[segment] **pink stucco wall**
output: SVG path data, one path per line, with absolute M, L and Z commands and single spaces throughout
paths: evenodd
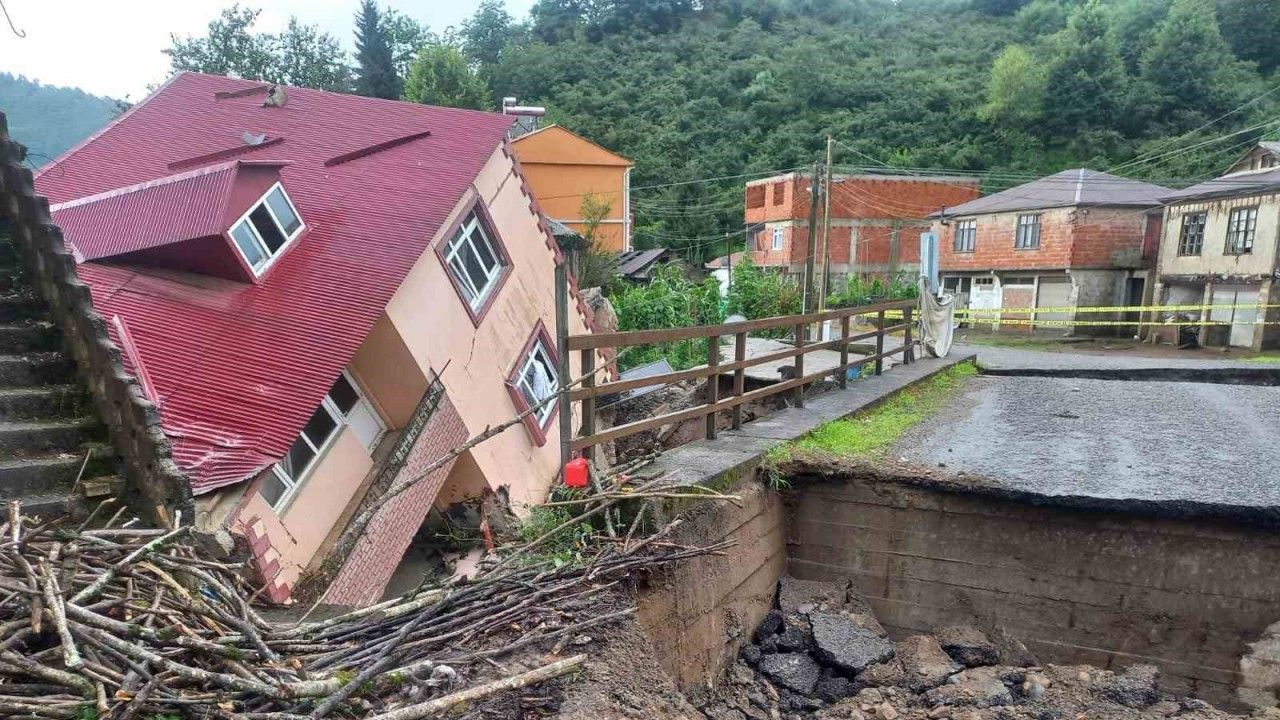
M 441 379 L 467 429 L 473 434 L 512 418 L 517 412 L 504 384 L 540 319 L 553 329 L 555 316 L 554 259 L 510 159 L 500 150 L 494 153 L 475 181 L 472 195 L 455 208 L 453 220 L 465 213 L 477 195 L 486 205 L 513 266 L 513 272 L 476 328 L 447 277 L 445 268 L 433 253 L 426 254 L 416 264 L 388 306 L 387 313 L 406 346 L 423 367 L 443 369 Z M 558 427 L 552 422 L 545 445 L 536 447 L 524 426 L 516 426 L 471 450 L 476 464 L 492 488 L 507 484 L 512 502 L 534 504 L 543 501 L 558 470 Z M 579 313 L 570 310 L 570 327 L 573 334 L 588 332 Z M 571 357 L 571 374 L 577 377 L 579 364 L 577 357 Z M 441 234 L 432 245 L 447 239 Z
M 473 434 L 512 418 L 518 413 L 505 384 L 540 321 L 553 330 L 555 317 L 554 254 L 512 160 L 498 147 L 477 177 L 470 192 L 454 209 L 451 217 L 408 275 L 351 364 L 353 374 L 390 430 L 403 426 L 426 387 L 426 379 L 438 370 L 447 395 L 437 418 L 433 418 L 413 452 L 403 480 Z M 516 508 L 543 501 L 558 470 L 558 426 L 552 421 L 545 444 L 538 446 L 524 425 L 518 425 L 472 449 L 451 476 L 451 464 L 388 505 L 370 526 L 379 528 L 358 544 L 336 578 L 328 601 L 354 605 L 375 600 L 439 492 L 451 499 L 482 486 L 507 486 Z M 230 524 L 249 538 L 257 565 L 274 599 L 283 599 L 305 568 L 317 564 L 336 527 L 347 520 L 373 465 L 369 454 L 348 430 L 344 430 L 280 516 L 252 490 L 242 501 Z M 477 198 L 482 201 L 513 267 L 477 327 L 433 248 L 446 241 L 456 221 L 469 211 Z M 576 335 L 589 331 L 576 307 L 570 310 L 570 331 Z M 571 375 L 578 376 L 579 361 L 571 356 Z M 461 487 L 444 487 L 446 480 Z

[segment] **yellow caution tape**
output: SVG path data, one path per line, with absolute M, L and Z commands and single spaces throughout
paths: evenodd
M 1154 321 L 1083 321 L 1059 320 L 1009 319 L 979 318 L 962 320 L 967 324 L 1018 325 L 1036 325 L 1054 327 L 1111 326 L 1159 326 L 1166 327 L 1189 326 L 1223 326 L 1228 327 L 1234 325 L 1280 325 L 1280 321 L 1240 321 L 1236 322 L 1216 321 L 1180 321 L 1176 322 Z
M 1156 311 L 1169 312 L 1226 310 L 1235 309 L 1259 309 L 1280 308 L 1279 304 L 1237 304 L 1141 306 L 1102 306 L 1015 308 L 996 308 L 990 309 L 958 308 L 954 311 L 958 315 L 964 314 L 971 315 L 992 315 L 1006 313 L 1092 313 Z

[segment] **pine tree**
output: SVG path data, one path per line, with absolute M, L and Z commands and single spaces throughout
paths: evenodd
M 374 0 L 363 0 L 356 18 L 356 43 L 357 79 L 355 85 L 356 92 L 361 95 L 390 99 L 400 99 L 403 84 L 396 72 L 390 38 L 380 18 L 380 13 Z

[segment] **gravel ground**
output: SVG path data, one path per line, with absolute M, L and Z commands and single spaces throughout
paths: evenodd
M 1192 383 L 1146 382 L 1028 377 L 978 377 L 946 408 L 906 434 L 893 453 L 909 462 L 987 476 L 1013 488 L 1051 495 L 1080 495 L 1113 499 L 1183 500 L 1215 504 L 1263 507 L 1280 506 L 1280 481 L 1274 469 L 1280 466 L 1280 388 Z

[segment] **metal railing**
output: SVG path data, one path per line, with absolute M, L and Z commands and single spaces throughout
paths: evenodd
M 581 403 L 581 432 L 560 446 L 566 462 L 574 451 L 586 454 L 592 447 L 673 423 L 706 417 L 706 437 L 714 439 L 717 434 L 717 415 L 729 411 L 733 428 L 741 427 L 743 405 L 790 390 L 795 407 L 803 407 L 805 386 L 833 375 L 840 388 L 847 387 L 849 370 L 874 363 L 875 375 L 882 373 L 884 359 L 901 352 L 905 364 L 914 359 L 913 320 L 917 300 L 905 300 L 799 315 L 781 316 L 726 324 L 665 329 L 574 335 L 567 337 L 566 350 L 581 352 L 582 385 L 561 396 L 561 418 L 568 418 L 573 402 Z M 596 383 L 595 373 L 598 351 L 703 338 L 708 340 L 707 364 L 703 366 L 639 378 Z M 707 385 L 704 404 L 628 423 L 596 432 L 596 402 L 600 397 L 634 389 L 704 378 L 713 378 Z M 747 338 L 749 333 L 781 328 L 790 329 L 796 339 L 794 347 L 747 358 Z M 792 377 L 749 392 L 745 390 L 746 368 L 793 358 Z M 837 350 L 841 354 L 838 366 L 806 374 L 805 356 L 820 350 Z M 840 336 L 825 341 L 809 342 L 806 338 L 809 325 L 839 320 Z M 850 344 L 875 338 L 875 354 L 850 360 Z M 875 330 L 850 335 L 854 318 L 875 316 Z M 734 361 L 722 363 L 720 338 L 734 336 Z M 733 372 L 733 390 L 722 399 L 718 376 Z M 885 336 L 902 331 L 902 345 L 886 351 Z M 562 357 L 561 387 L 568 386 L 567 364 Z M 886 315 L 901 317 L 902 322 L 886 327 Z

